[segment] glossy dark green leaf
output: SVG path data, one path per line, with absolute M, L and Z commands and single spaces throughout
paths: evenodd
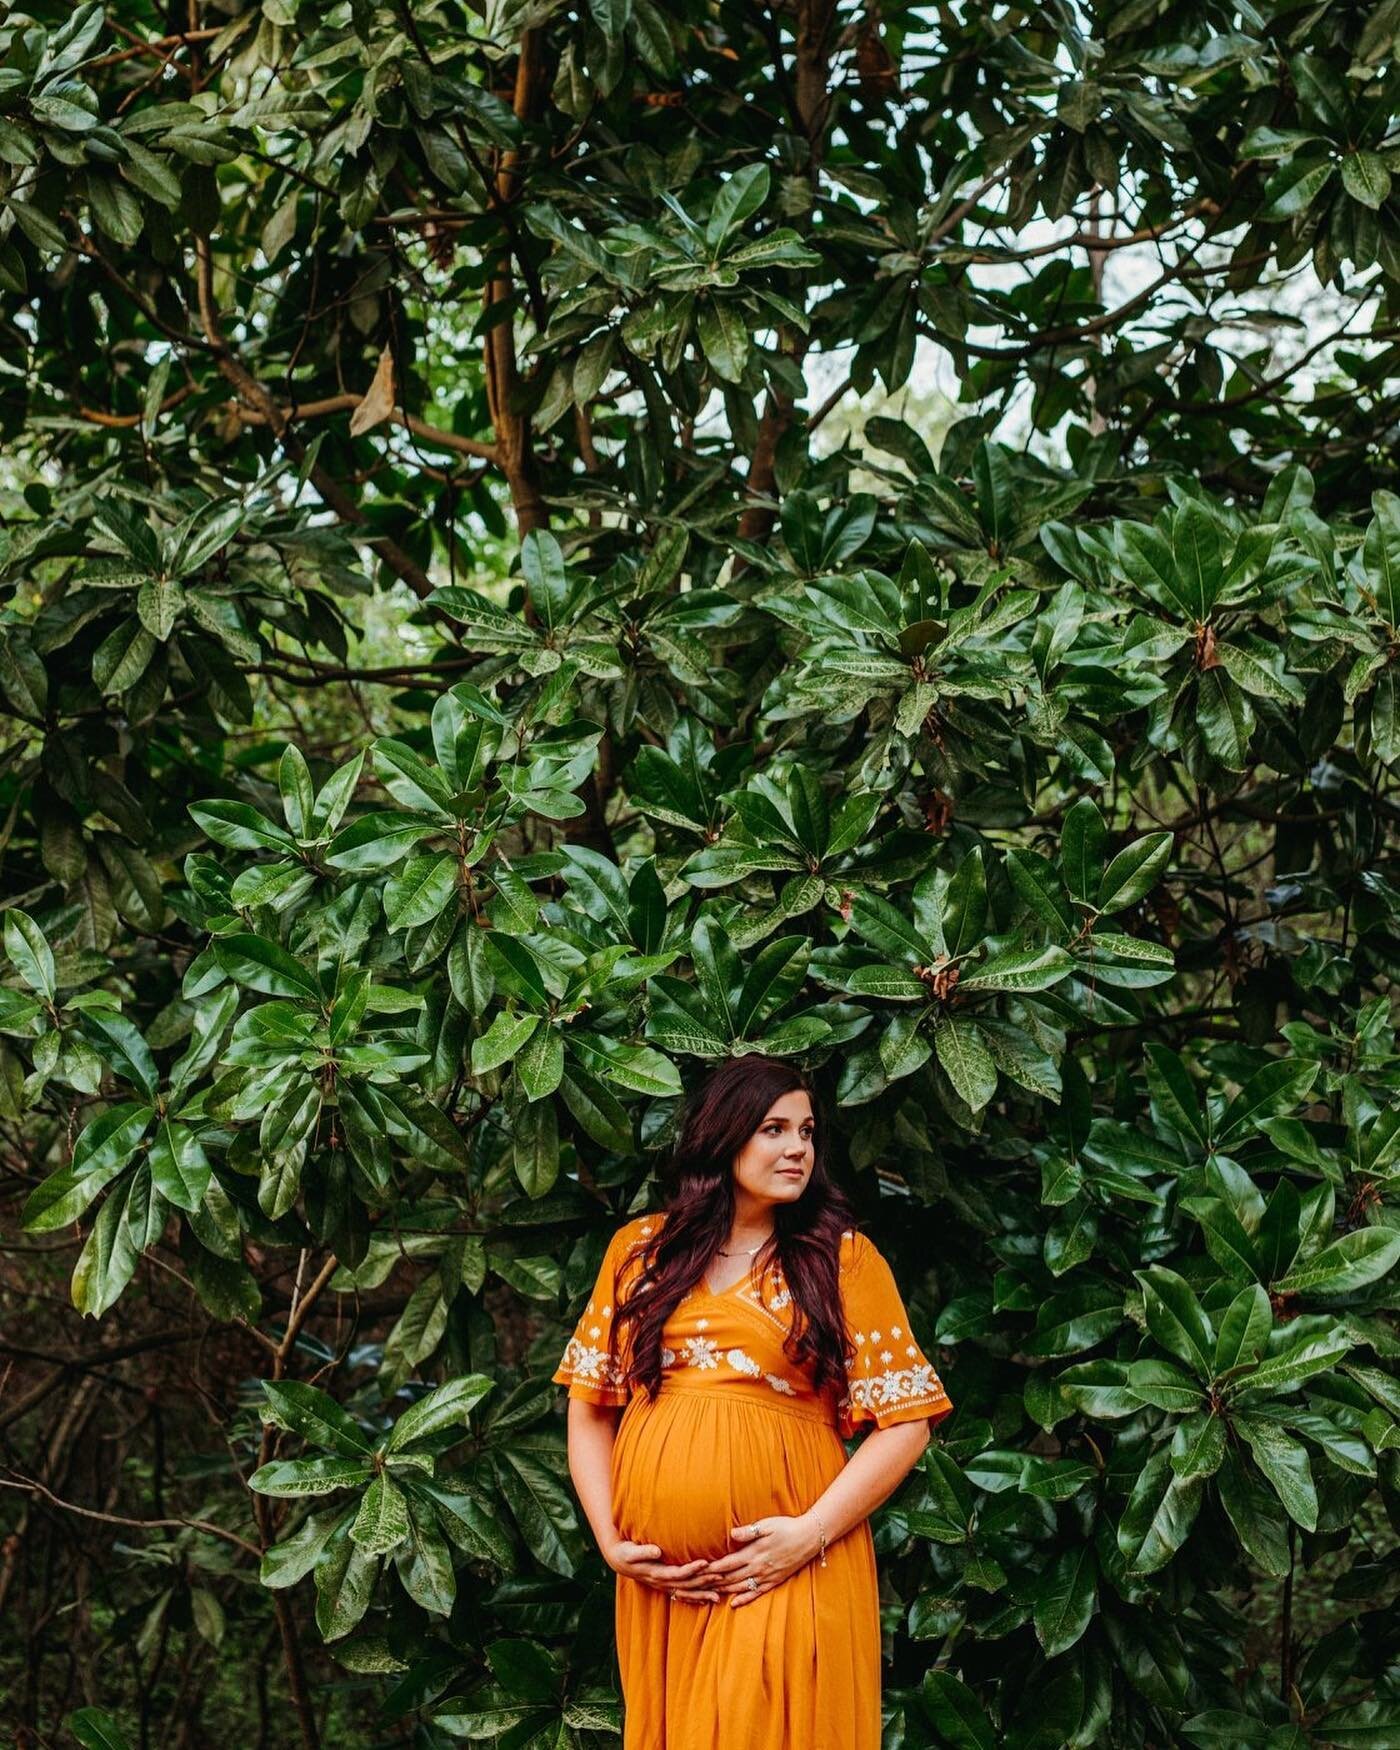
M 322 993 L 316 974 L 279 944 L 251 933 L 238 933 L 221 938 L 216 945 L 216 954 L 220 965 L 230 977 L 243 986 L 270 995 L 284 997 L 304 997 L 319 1001 Z
M 996 1090 L 997 1074 L 995 1063 L 976 1025 L 964 1017 L 950 1015 L 945 1017 L 934 1030 L 933 1043 L 939 1062 L 959 1096 L 975 1112 L 989 1102 Z
M 1075 898 L 1088 903 L 1096 901 L 1101 885 L 1106 828 L 1097 804 L 1090 797 L 1082 797 L 1066 812 L 1061 831 L 1061 868 L 1068 890 Z
M 261 1560 L 259 1577 L 263 1585 L 276 1589 L 293 1586 L 311 1572 L 333 1533 L 338 1529 L 348 1527 L 348 1515 L 333 1508 L 324 1512 L 309 1514 L 294 1532 L 266 1550 Z
M 370 1481 L 373 1471 L 365 1460 L 347 1456 L 272 1461 L 255 1470 L 248 1480 L 248 1486 L 256 1492 L 272 1496 L 315 1496 L 346 1488 L 360 1488 Z
M 1134 841 L 1115 856 L 1103 873 L 1095 902 L 1100 912 L 1109 913 L 1123 910 L 1136 903 L 1155 886 L 1170 860 L 1174 846 L 1171 833 L 1157 833 Z
M 1276 1292 L 1305 1294 L 1316 1297 L 1347 1294 L 1386 1276 L 1400 1258 L 1400 1229 L 1377 1226 L 1357 1229 L 1342 1235 L 1309 1257 L 1296 1263 L 1275 1286 Z
M 1203 1494 L 1203 1481 L 1198 1475 L 1180 1476 L 1172 1466 L 1167 1449 L 1159 1448 L 1147 1461 L 1138 1476 L 1117 1528 L 1117 1544 L 1132 1574 L 1150 1574 L 1165 1566 L 1184 1544 L 1195 1521 Z
M 289 852 L 294 849 L 294 841 L 287 831 L 249 805 L 233 801 L 212 801 L 189 806 L 190 815 L 205 833 L 217 843 L 235 850 L 268 850 Z
M 126 1221 L 127 1184 L 109 1191 L 80 1253 L 71 1278 L 71 1296 L 74 1307 L 86 1317 L 99 1317 L 111 1307 L 132 1279 L 140 1256 Z
M 434 1615 L 446 1616 L 451 1613 L 456 1596 L 457 1586 L 450 1548 L 440 1529 L 433 1509 L 410 1495 L 408 1499 L 408 1538 L 396 1548 L 396 1565 L 406 1591 L 415 1602 Z
M 1233 1449 L 1228 1448 L 1215 1481 L 1221 1504 L 1248 1557 L 1265 1572 L 1276 1577 L 1286 1574 L 1290 1567 L 1290 1554 L 1285 1519 L 1277 1498 L 1267 1487 L 1251 1462 Z
M 991 1723 L 973 1691 L 952 1672 L 934 1669 L 926 1673 L 919 1691 L 919 1698 L 924 1711 L 945 1742 L 959 1750 L 993 1750 L 998 1738 Z
M 1097 1568 L 1092 1550 L 1086 1545 L 1063 1552 L 1045 1572 L 1037 1586 L 1034 1604 L 1034 1620 L 1036 1635 L 1047 1658 L 1055 1658 L 1075 1645 L 1087 1630 L 1095 1608 L 1097 1585 Z
M 1143 1289 L 1148 1330 L 1163 1348 L 1184 1362 L 1203 1380 L 1212 1378 L 1216 1336 L 1208 1318 L 1190 1287 L 1177 1273 L 1163 1266 L 1154 1265 L 1134 1273 Z
M 151 1173 L 156 1186 L 165 1197 L 178 1208 L 191 1211 L 200 1207 L 207 1189 L 212 1169 L 197 1136 L 188 1126 L 167 1120 L 160 1123 L 150 1148 L 148 1158 Z
M 130 1750 L 130 1742 L 113 1716 L 98 1707 L 83 1707 L 68 1715 L 66 1724 L 84 1750 Z
M 317 1595 L 316 1622 L 324 1641 L 336 1641 L 352 1631 L 362 1619 L 372 1600 L 381 1565 L 381 1558 L 362 1549 L 350 1539 L 348 1518 L 332 1534 L 323 1557 L 317 1564 L 314 1571 Z
M 354 1460 L 368 1455 L 373 1446 L 360 1427 L 326 1392 L 303 1382 L 266 1380 L 261 1383 L 268 1410 L 267 1420 L 313 1444 Z
M 41 930 L 27 914 L 15 908 L 8 908 L 4 914 L 4 943 L 7 957 L 26 984 L 51 1003 L 54 999 L 56 991 L 54 958 Z

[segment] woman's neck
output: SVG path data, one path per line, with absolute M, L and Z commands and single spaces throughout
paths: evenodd
M 724 1242 L 723 1249 L 730 1250 L 757 1248 L 770 1238 L 776 1229 L 771 1209 L 764 1207 L 746 1209 L 736 1204 L 729 1235 Z

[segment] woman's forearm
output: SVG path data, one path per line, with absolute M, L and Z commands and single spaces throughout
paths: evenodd
M 929 1443 L 930 1431 L 928 1420 L 872 1430 L 862 1441 L 839 1475 L 807 1510 L 824 1530 L 828 1546 L 862 1521 L 895 1491 Z
M 599 1548 L 604 1550 L 619 1537 L 612 1513 L 611 1469 L 619 1412 L 578 1398 L 569 1400 L 567 1428 L 569 1468 L 577 1495 Z

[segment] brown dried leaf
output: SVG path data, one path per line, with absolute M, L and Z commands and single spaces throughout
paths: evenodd
M 359 436 L 390 417 L 395 406 L 394 363 L 391 350 L 387 345 L 381 353 L 373 380 L 368 391 L 352 412 L 349 427 L 350 435 Z

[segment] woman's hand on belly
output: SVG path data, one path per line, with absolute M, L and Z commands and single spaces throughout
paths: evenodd
M 695 1577 L 696 1585 L 717 1584 L 720 1593 L 729 1595 L 729 1606 L 738 1608 L 780 1585 L 815 1555 L 820 1545 L 820 1531 L 811 1515 L 793 1516 L 765 1516 L 744 1526 L 733 1527 L 732 1535 L 744 1545 L 741 1549 L 703 1565 L 704 1571 Z M 748 1584 L 751 1578 L 758 1581 L 756 1588 Z
M 668 1564 L 663 1561 L 660 1545 L 618 1539 L 603 1549 L 602 1553 L 609 1566 L 618 1574 L 666 1593 L 673 1598 L 696 1602 L 717 1602 L 719 1596 L 713 1587 L 695 1584 L 696 1573 L 708 1565 L 703 1557 L 681 1564 Z

